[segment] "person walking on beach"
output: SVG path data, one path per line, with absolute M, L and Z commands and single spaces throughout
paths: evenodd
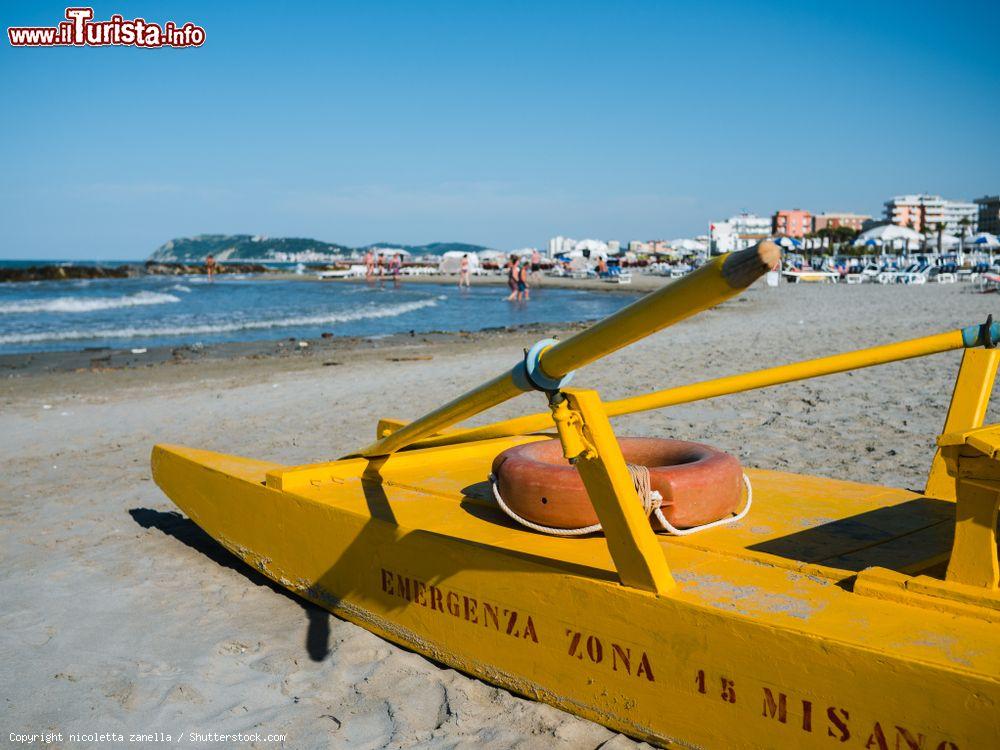
M 373 253 L 369 248 L 364 255 L 365 273 L 366 280 L 370 280 L 374 273 L 374 258 Z
M 212 281 L 216 268 L 216 261 L 212 254 L 208 254 L 205 261 L 206 271 L 207 277 L 209 281 Z
M 467 288 L 471 287 L 470 272 L 470 264 L 468 254 L 463 254 L 460 264 L 460 269 L 459 288 L 461 289 L 463 285 Z
M 507 284 L 510 291 L 507 301 L 514 301 L 518 295 L 518 284 L 517 279 L 518 269 L 517 256 L 511 255 L 506 265 L 507 271 Z

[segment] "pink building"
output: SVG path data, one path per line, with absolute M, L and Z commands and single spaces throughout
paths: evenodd
M 831 229 L 839 227 L 848 227 L 858 232 L 862 231 L 863 225 L 865 221 L 869 220 L 872 216 L 849 213 L 826 213 L 813 217 L 813 226 L 812 231 L 817 232 L 822 229 L 827 228 Z
M 792 210 L 781 210 L 775 213 L 772 218 L 772 232 L 777 235 L 800 238 L 812 231 L 812 218 L 810 212 L 798 209 Z

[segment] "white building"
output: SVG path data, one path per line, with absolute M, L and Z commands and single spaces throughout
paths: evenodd
M 577 243 L 577 241 L 573 239 L 561 236 L 557 236 L 549 239 L 548 252 L 549 258 L 554 258 L 556 255 L 567 254 L 573 250 Z
M 919 194 L 909 194 L 894 197 L 884 203 L 884 215 L 886 220 L 893 224 L 914 229 L 919 232 L 927 228 L 934 229 L 939 224 L 944 224 L 946 232 L 958 235 L 975 232 L 979 209 L 975 203 L 946 200 L 937 195 Z
M 710 223 L 710 238 L 711 252 L 717 254 L 742 250 L 771 235 L 771 219 L 767 217 L 760 217 L 751 213 L 746 212 L 733 216 L 724 221 Z

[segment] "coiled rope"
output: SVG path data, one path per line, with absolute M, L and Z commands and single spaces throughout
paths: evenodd
M 662 497 L 659 492 L 651 489 L 651 481 L 648 467 L 640 465 L 626 464 L 627 468 L 647 517 L 652 514 L 664 529 L 672 535 L 683 536 L 739 521 L 746 516 L 751 507 L 753 498 L 752 487 L 750 480 L 746 473 L 742 474 L 747 493 L 744 507 L 735 515 L 697 526 L 683 529 L 675 527 L 667 520 L 661 509 Z M 507 505 L 500 494 L 497 478 L 491 474 L 490 479 L 494 496 L 500 508 L 513 520 L 525 527 L 543 533 L 556 536 L 577 536 L 593 533 L 603 529 L 600 523 L 584 527 L 568 529 L 545 526 L 529 521 L 518 514 Z

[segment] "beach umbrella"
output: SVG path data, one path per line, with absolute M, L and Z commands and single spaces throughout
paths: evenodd
M 993 234 L 986 232 L 980 232 L 965 239 L 965 246 L 974 246 L 977 248 L 984 248 L 993 249 L 1000 248 L 1000 238 Z
M 991 263 L 993 256 L 993 251 L 1000 246 L 1000 238 L 993 234 L 986 232 L 981 232 L 964 239 L 964 244 L 966 247 L 971 246 L 977 250 L 988 250 Z
M 438 269 L 439 273 L 454 274 L 459 273 L 463 257 L 467 256 L 469 271 L 474 272 L 480 267 L 479 258 L 475 253 L 467 253 L 460 251 L 446 251 L 440 258 Z
M 780 246 L 789 249 L 797 249 L 802 247 L 802 242 L 794 238 L 784 236 L 773 238 L 773 241 Z
M 599 255 L 606 257 L 608 253 L 608 244 L 602 241 L 591 239 L 584 239 L 575 244 L 573 251 L 581 253 L 585 257 L 595 257 Z
M 679 238 L 671 241 L 667 244 L 675 251 L 685 252 L 689 253 L 704 252 L 708 249 L 705 244 L 693 239 Z
M 949 234 L 942 234 L 940 237 L 941 248 L 951 248 L 959 245 L 961 241 L 959 237 Z M 935 236 L 931 238 L 931 244 L 937 247 L 938 238 Z
M 893 248 L 898 247 L 905 249 L 919 249 L 920 245 L 924 238 L 920 233 L 912 229 L 893 224 L 884 224 L 860 233 L 852 245 L 856 247 L 872 246 L 876 244 L 882 247 L 883 254 L 887 245 Z M 879 241 L 873 244 L 871 240 Z
M 860 247 L 868 245 L 868 240 L 874 239 L 881 240 L 880 245 L 892 242 L 903 242 L 907 244 L 923 242 L 923 235 L 912 229 L 892 224 L 885 224 L 868 230 L 859 234 L 853 244 Z

